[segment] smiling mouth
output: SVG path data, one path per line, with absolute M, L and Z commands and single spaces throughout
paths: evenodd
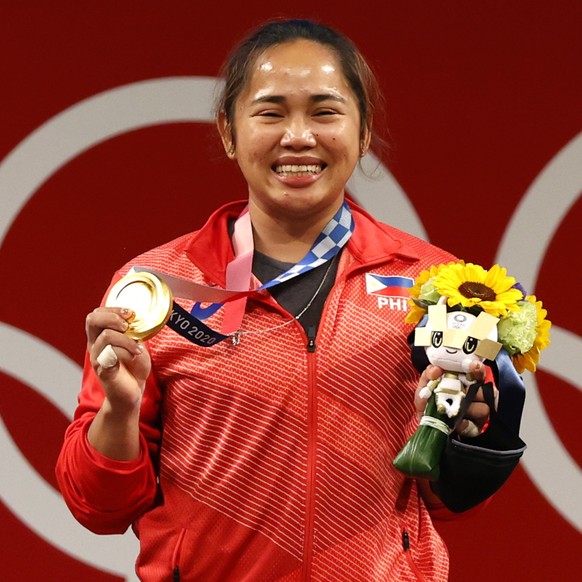
M 316 175 L 322 172 L 325 166 L 319 164 L 299 165 L 289 165 L 285 164 L 276 166 L 273 168 L 276 174 L 283 177 L 299 177 Z

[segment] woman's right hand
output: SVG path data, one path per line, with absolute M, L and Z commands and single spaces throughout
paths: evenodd
M 151 369 L 151 361 L 148 352 L 143 345 L 125 334 L 129 323 L 134 315 L 130 309 L 101 307 L 96 309 L 87 316 L 86 322 L 87 347 L 92 365 L 104 389 L 111 408 L 121 413 L 125 411 L 129 413 L 139 407 L 146 381 Z M 110 355 L 104 358 L 101 354 Z

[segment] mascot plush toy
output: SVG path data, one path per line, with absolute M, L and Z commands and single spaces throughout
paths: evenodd
M 430 382 L 420 393 L 421 398 L 428 399 L 434 393 L 436 397 L 436 408 L 439 413 L 446 414 L 448 418 L 454 418 L 459 414 L 462 402 L 468 388 L 474 381 L 470 371 L 471 362 L 495 358 L 502 346 L 497 341 L 497 325 L 498 319 L 483 312 L 476 316 L 470 313 L 461 311 L 445 312 L 443 300 L 441 303 L 430 308 L 428 327 L 415 329 L 415 345 L 424 346 L 429 362 L 440 367 L 445 371 L 441 377 Z
M 427 400 L 427 405 L 418 428 L 393 462 L 397 468 L 408 475 L 434 480 L 439 478 L 439 461 L 448 436 L 452 430 L 461 411 L 464 398 L 469 388 L 475 381 L 470 372 L 472 361 L 494 360 L 502 346 L 497 340 L 497 324 L 500 319 L 485 312 L 474 315 L 466 311 L 447 311 L 446 301 L 442 298 L 437 304 L 428 307 L 428 320 L 426 326 L 415 328 L 414 345 L 424 347 L 429 362 L 442 368 L 445 372 L 438 378 L 431 381 L 420 392 L 420 397 Z M 479 429 L 469 420 L 469 427 L 464 432 L 464 436 L 477 436 Z

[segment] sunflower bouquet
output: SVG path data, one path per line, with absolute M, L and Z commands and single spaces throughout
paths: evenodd
M 541 353 L 550 343 L 550 321 L 546 319 L 547 312 L 534 295 L 528 295 L 518 282 L 497 264 L 487 271 L 479 265 L 458 261 L 432 267 L 420 273 L 411 289 L 409 303 L 411 308 L 406 317 L 406 322 L 416 324 L 413 345 L 424 348 L 429 361 L 443 368 L 444 373 L 439 379 L 431 381 L 419 394 L 428 400 L 418 428 L 395 458 L 394 465 L 405 474 L 438 481 L 440 458 L 447 439 L 456 425 L 463 399 L 468 389 L 475 381 L 469 370 L 472 361 L 493 361 L 501 350 L 507 352 L 517 372 L 535 372 Z

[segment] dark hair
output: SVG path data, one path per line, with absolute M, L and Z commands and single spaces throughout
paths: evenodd
M 310 40 L 332 48 L 337 56 L 346 79 L 357 99 L 361 122 L 360 135 L 362 139 L 368 129 L 374 143 L 382 144 L 383 140 L 373 132 L 373 119 L 375 110 L 381 105 L 382 97 L 378 82 L 370 67 L 354 43 L 344 35 L 329 27 L 311 20 L 297 19 L 268 21 L 246 37 L 234 48 L 221 69 L 221 75 L 225 81 L 217 106 L 217 113 L 223 113 L 234 134 L 233 120 L 235 103 L 249 79 L 253 65 L 260 54 L 269 47 L 300 39 Z

